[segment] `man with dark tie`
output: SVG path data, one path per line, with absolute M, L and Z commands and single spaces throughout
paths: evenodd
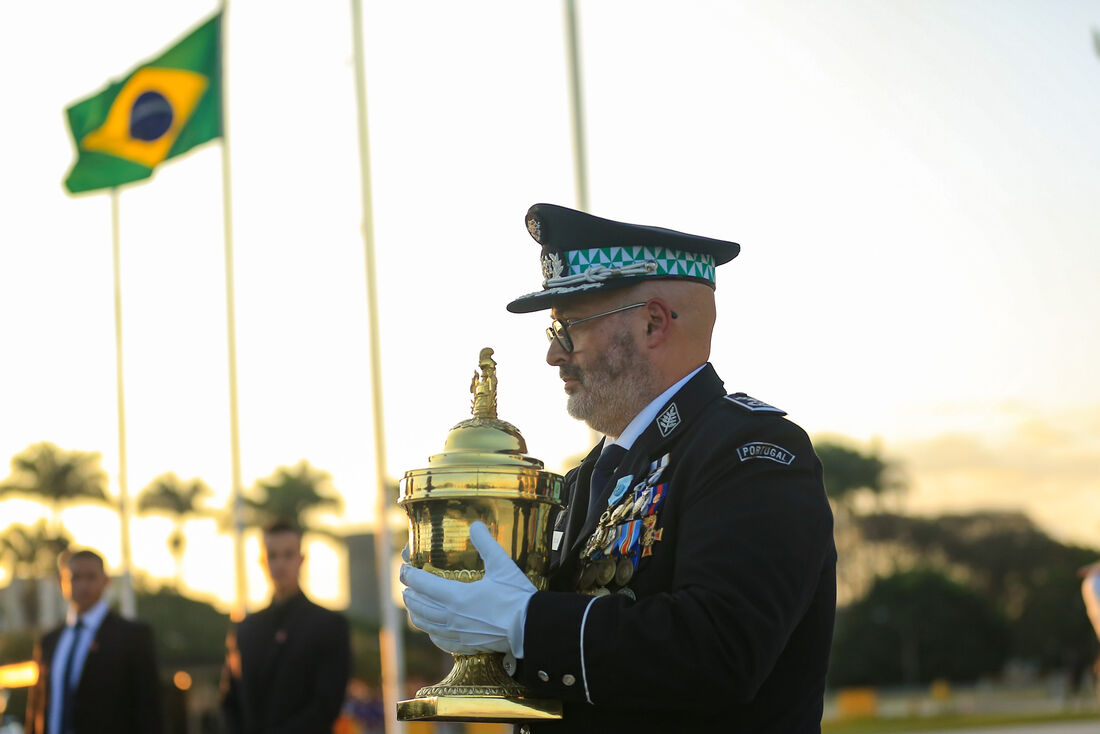
M 36 648 L 35 659 L 39 668 L 38 680 L 29 694 L 26 731 L 31 734 L 159 734 L 162 730 L 161 692 L 151 629 L 147 624 L 124 619 L 109 609 L 104 593 L 109 583 L 102 558 L 92 550 L 80 550 L 63 556 L 60 566 L 62 590 L 69 603 L 66 624 L 46 634 Z
M 445 579 L 406 564 L 401 571 L 411 621 L 443 649 L 464 654 L 492 651 L 512 654 L 518 661 L 514 676 L 538 698 L 563 701 L 563 720 L 524 722 L 520 732 L 739 732 L 743 734 L 818 734 L 835 610 L 835 552 L 832 517 L 818 460 L 806 434 L 779 409 L 740 392 L 729 393 L 709 360 L 715 318 L 715 269 L 738 255 L 740 245 L 662 228 L 616 222 L 558 206 L 537 203 L 526 214 L 527 231 L 541 247 L 542 289 L 512 301 L 506 308 L 516 314 L 551 309 L 546 360 L 562 379 L 569 414 L 605 437 L 564 480 L 563 509 L 555 524 L 548 589 L 537 590 L 480 522 L 472 525 L 469 539 L 485 561 L 485 577 L 469 584 Z M 800 327 L 770 322 L 763 304 L 747 304 L 732 332 L 752 355 L 752 335 L 760 329 Z
M 330 734 L 344 701 L 350 669 L 350 639 L 348 622 L 341 614 L 324 608 L 309 600 L 300 588 L 299 578 L 303 557 L 301 550 L 301 529 L 286 521 L 278 520 L 265 527 L 263 561 L 273 586 L 273 598 L 269 607 L 245 618 L 230 637 L 223 681 L 222 709 L 227 730 L 232 734 Z

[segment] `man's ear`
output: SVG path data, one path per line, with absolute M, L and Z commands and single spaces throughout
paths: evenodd
M 667 303 L 662 298 L 653 298 L 648 301 L 645 311 L 647 319 L 646 332 L 646 344 L 650 347 L 655 347 L 665 342 L 669 335 L 673 320 L 677 317 Z

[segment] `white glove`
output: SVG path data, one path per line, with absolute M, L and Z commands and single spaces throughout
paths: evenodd
M 523 657 L 523 634 L 527 605 L 536 588 L 491 534 L 485 524 L 479 521 L 470 526 L 470 539 L 484 562 L 485 572 L 483 578 L 471 583 L 445 579 L 407 564 L 401 565 L 400 580 L 407 586 L 402 595 L 413 625 L 426 632 L 437 647 L 455 654 L 473 654 L 481 652 L 511 652 L 517 659 Z

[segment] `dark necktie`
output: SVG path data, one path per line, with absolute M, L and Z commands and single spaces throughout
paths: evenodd
M 589 517 L 596 513 L 597 517 L 600 513 L 599 502 L 600 495 L 609 483 L 616 469 L 627 453 L 627 449 L 617 444 L 610 444 L 604 448 L 596 462 L 591 476 L 588 511 Z
M 63 669 L 62 689 L 63 693 L 61 725 L 60 734 L 69 734 L 73 728 L 72 715 L 74 702 L 75 686 L 71 681 L 77 650 L 80 643 L 83 629 L 82 619 L 78 618 L 74 626 L 72 640 Z

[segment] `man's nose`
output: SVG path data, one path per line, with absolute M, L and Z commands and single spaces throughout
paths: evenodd
M 546 356 L 546 362 L 551 366 L 560 366 L 568 361 L 569 357 L 569 353 L 567 353 L 556 338 L 551 340 Z

